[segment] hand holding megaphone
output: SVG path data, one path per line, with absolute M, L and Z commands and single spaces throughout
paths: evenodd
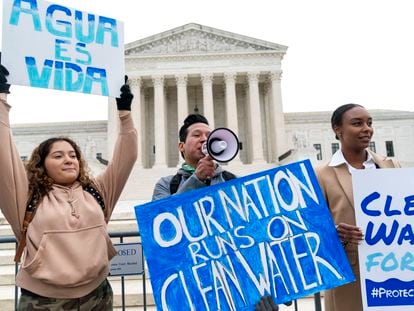
M 217 128 L 211 132 L 202 148 L 203 153 L 210 156 L 213 159 L 218 162 L 228 162 L 235 158 L 238 153 L 239 149 L 239 141 L 237 137 L 234 132 L 227 128 Z

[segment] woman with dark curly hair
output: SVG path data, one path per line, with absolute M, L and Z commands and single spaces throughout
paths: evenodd
M 112 159 L 103 173 L 95 178 L 89 177 L 86 164 L 77 144 L 67 137 L 57 137 L 48 139 L 35 148 L 25 168 L 14 143 L 9 123 L 9 113 L 10 107 L 6 100 L 10 85 L 6 83 L 7 70 L 0 64 L 0 140 L 2 144 L 0 151 L 0 209 L 11 226 L 19 244 L 15 260 L 19 261 L 23 252 L 21 267 L 16 276 L 16 285 L 21 288 L 18 310 L 112 310 L 113 294 L 107 278 L 110 260 L 116 253 L 107 231 L 107 223 L 137 158 L 137 134 L 134 127 L 130 111 L 133 96 L 128 85 L 121 87 L 121 97 L 117 99 L 120 122 L 120 131 Z
M 84 189 L 89 186 L 93 186 L 93 182 L 89 176 L 86 163 L 84 159 L 79 146 L 71 139 L 67 137 L 53 137 L 44 141 L 37 147 L 33 151 L 29 160 L 26 165 L 27 176 L 29 183 L 29 197 L 33 200 L 37 200 L 46 195 L 52 188 L 54 183 L 56 183 L 56 177 L 54 178 L 46 173 L 45 166 L 45 161 L 55 143 L 64 144 L 66 143 L 70 145 L 73 150 L 73 156 L 77 157 L 79 168 L 79 173 L 77 179 Z M 53 175 L 53 169 L 48 171 Z

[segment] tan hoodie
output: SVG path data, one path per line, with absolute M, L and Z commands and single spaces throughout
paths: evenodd
M 121 111 L 119 115 L 121 120 L 120 131 L 112 159 L 103 173 L 94 179 L 97 189 L 103 196 L 105 204 L 105 216 L 96 200 L 77 183 L 69 187 L 54 185 L 48 196 L 44 197 L 38 206 L 35 217 L 28 227 L 25 249 L 21 267 L 16 278 L 16 285 L 45 297 L 62 298 L 79 298 L 91 292 L 108 276 L 109 260 L 116 254 L 107 232 L 107 223 L 135 162 L 137 155 L 137 134 L 129 111 Z M 5 100 L 5 94 L 0 94 L 0 197 L 0 208 L 12 228 L 17 239 L 21 238 L 21 230 L 27 202 L 28 182 L 25 170 L 13 141 L 9 123 L 9 113 L 10 107 Z

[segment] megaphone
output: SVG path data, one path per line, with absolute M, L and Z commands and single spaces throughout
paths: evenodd
M 239 142 L 238 138 L 234 132 L 227 128 L 217 128 L 212 131 L 208 137 L 206 142 L 203 146 L 203 152 L 208 155 L 216 161 L 224 163 L 224 162 L 228 162 L 235 158 L 238 153 L 239 149 Z

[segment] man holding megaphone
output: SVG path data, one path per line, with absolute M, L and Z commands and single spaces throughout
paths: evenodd
M 236 135 L 230 130 L 226 128 L 219 128 L 212 131 L 209 126 L 208 121 L 205 117 L 199 114 L 190 114 L 185 120 L 179 131 L 179 140 L 178 148 L 185 162 L 182 165 L 177 174 L 163 177 L 156 183 L 154 190 L 152 200 L 157 200 L 167 197 L 176 193 L 182 193 L 208 186 L 211 184 L 217 184 L 237 177 L 233 174 L 225 170 L 216 162 L 227 162 L 233 159 L 237 155 L 239 148 L 239 142 Z M 270 296 L 263 296 L 255 306 L 255 311 L 278 311 L 278 307 Z
M 179 131 L 179 139 L 178 148 L 185 162 L 175 175 L 166 176 L 161 178 L 155 186 L 152 199 L 157 200 L 171 195 L 175 193 L 181 193 L 219 183 L 235 178 L 235 175 L 223 169 L 216 161 L 227 162 L 233 158 L 238 153 L 238 141 L 236 136 L 228 129 L 218 129 L 212 132 L 207 119 L 203 116 L 199 114 L 190 114 L 185 120 Z

